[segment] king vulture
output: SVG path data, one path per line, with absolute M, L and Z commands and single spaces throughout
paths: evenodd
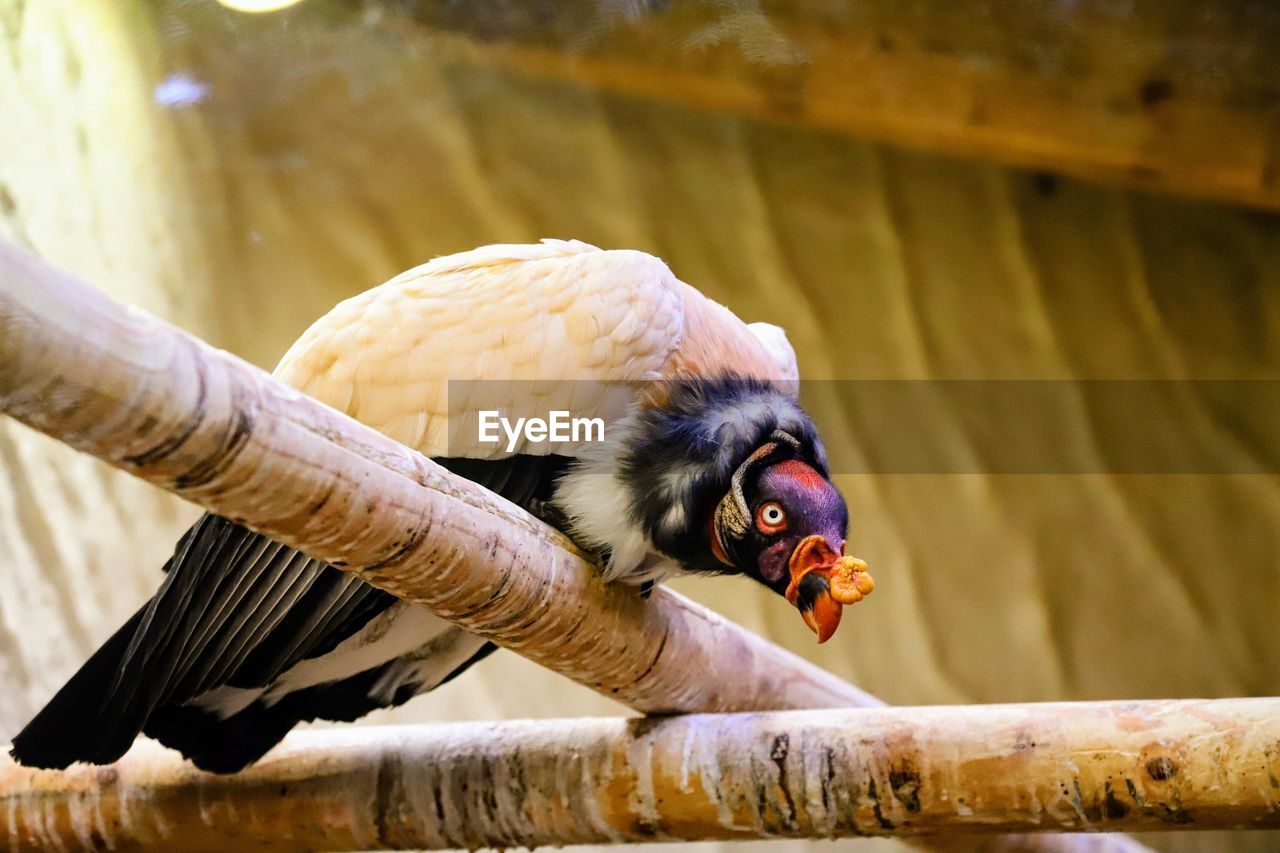
M 872 589 L 864 564 L 843 555 L 847 507 L 833 484 L 814 424 L 795 399 L 795 356 L 781 328 L 745 322 L 676 278 L 662 261 L 640 251 L 604 251 L 583 243 L 548 240 L 536 245 L 496 245 L 434 260 L 340 304 L 310 328 L 284 356 L 275 373 L 279 379 L 382 432 L 558 526 L 599 558 L 606 579 L 637 585 L 655 582 L 672 571 L 746 574 L 786 597 L 823 641 L 834 631 L 842 609 Z M 173 748 L 207 771 L 235 772 L 261 757 L 301 720 L 349 721 L 433 689 L 492 652 L 494 645 L 362 581 L 218 516 L 206 514 L 179 540 L 158 592 L 100 648 L 13 741 L 12 754 L 22 764 L 47 768 L 116 761 L 142 732 Z M 459 431 L 474 424 L 481 398 L 519 394 L 535 380 L 565 380 L 574 414 L 608 417 L 605 440 L 573 449 L 521 439 L 514 447 L 465 441 Z

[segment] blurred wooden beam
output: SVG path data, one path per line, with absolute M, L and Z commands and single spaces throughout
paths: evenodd
M 313 851 L 509 847 L 598 843 L 1022 832 L 1280 828 L 1280 698 L 811 711 L 744 715 L 696 715 L 658 719 L 584 719 L 296 732 L 258 765 L 232 777 L 200 773 L 154 743 L 143 742 L 112 767 L 46 772 L 0 763 L 0 843 L 17 850 L 62 848 Z M 1122 849 L 1123 838 L 1110 837 L 1108 850 Z
M 435 39 L 435 46 L 466 62 L 632 96 L 659 99 L 866 139 L 1065 174 L 1117 185 L 1280 209 L 1280 8 L 1263 0 L 1176 0 L 1128 3 L 954 3 L 947 0 L 776 3 L 744 1 L 725 3 L 617 4 L 572 2 L 522 11 L 509 4 L 402 4 Z

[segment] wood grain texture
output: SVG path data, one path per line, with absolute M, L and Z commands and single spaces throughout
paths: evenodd
M 1280 699 L 911 708 L 685 716 L 632 720 L 602 718 L 297 732 L 260 764 L 232 777 L 201 773 L 146 741 L 109 768 L 75 767 L 65 772 L 33 771 L 0 762 L 0 841 L 15 851 L 50 849 L 57 844 L 115 849 L 260 850 L 440 849 L 716 839 L 819 838 L 1037 831 L 1275 827 L 1280 820 Z M 1123 839 L 1109 835 L 1077 849 L 1122 850 Z M 1037 849 L 1035 838 L 1023 835 L 1021 842 L 994 841 L 988 849 Z

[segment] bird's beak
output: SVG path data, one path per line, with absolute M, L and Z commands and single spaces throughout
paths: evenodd
M 791 581 L 785 593 L 787 599 L 798 608 L 806 624 L 817 634 L 819 643 L 823 643 L 835 633 L 841 618 L 843 606 L 858 602 L 874 589 L 874 581 L 868 573 L 866 563 L 854 557 L 843 556 L 820 535 L 809 535 L 796 546 L 789 561 Z

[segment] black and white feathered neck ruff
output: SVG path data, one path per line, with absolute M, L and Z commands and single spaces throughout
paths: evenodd
M 715 571 L 724 569 L 711 554 L 708 526 L 709 514 L 728 491 L 735 469 L 778 430 L 796 439 L 805 458 L 826 475 L 826 457 L 813 422 L 787 387 L 759 380 L 728 376 L 714 379 L 677 379 L 659 385 L 649 396 L 657 405 L 638 405 L 606 434 L 606 441 L 587 450 L 561 479 L 554 500 L 570 520 L 572 534 L 583 544 L 609 551 L 606 579 L 635 583 L 660 578 L 679 568 L 694 571 Z

